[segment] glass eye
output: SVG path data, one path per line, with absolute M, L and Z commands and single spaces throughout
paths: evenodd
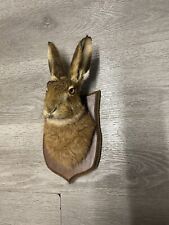
M 70 87 L 69 89 L 69 93 L 70 95 L 74 95 L 75 93 L 75 88 L 74 87 Z

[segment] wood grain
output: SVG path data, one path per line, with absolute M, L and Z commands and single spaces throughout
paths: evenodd
M 168 73 L 169 67 L 169 0 L 136 0 L 76 1 L 59 0 L 29 1 L 23 0 L 13 1 L 7 0 L 0 3 L 0 132 L 0 200 L 5 198 L 10 190 L 12 197 L 8 197 L 7 202 L 13 202 L 13 206 L 22 203 L 19 199 L 25 193 L 26 197 L 30 193 L 47 193 L 49 200 L 45 197 L 47 204 L 55 205 L 54 200 L 49 201 L 53 193 L 61 192 L 63 196 L 63 224 L 79 224 L 156 225 L 168 225 L 169 193 L 169 83 Z M 42 151 L 42 132 L 43 127 L 42 112 L 45 84 L 49 77 L 47 61 L 47 41 L 53 41 L 63 53 L 64 58 L 70 61 L 77 42 L 87 34 L 93 37 L 94 53 L 89 82 L 85 87 L 90 92 L 100 89 L 102 93 L 101 110 L 101 124 L 103 136 L 103 145 L 101 161 L 98 170 L 78 179 L 73 185 L 68 185 L 65 181 L 48 170 L 44 162 Z M 7 213 L 3 223 L 12 224 L 9 214 Z M 6 203 L 3 214 L 13 209 Z M 48 220 L 42 224 L 53 224 L 53 219 L 47 215 Z M 36 212 L 43 217 L 44 210 L 40 207 Z M 0 202 L 1 209 L 5 200 Z M 29 215 L 34 215 L 32 210 Z
M 0 197 L 1 201 L 0 208 L 0 224 L 3 225 L 17 224 L 20 225 L 33 225 L 35 224 L 40 225 L 52 224 L 50 225 L 60 224 L 60 219 L 59 196 L 57 195 L 51 195 L 43 193 L 20 192 L 19 192 L 1 192 L 1 196 Z
M 101 190 L 94 191 L 94 187 L 93 190 L 88 192 L 77 192 L 72 195 L 65 193 L 63 197 L 63 201 L 64 203 L 62 207 L 63 211 L 63 224 L 67 225 L 70 224 L 90 224 L 107 225 L 111 224 L 120 225 L 126 225 L 143 224 L 147 225 L 152 224 L 167 224 L 169 219 L 168 210 L 168 199 L 164 198 L 158 198 L 147 196 L 142 196 L 137 197 L 137 196 L 130 198 L 130 202 L 127 195 L 123 196 L 115 196 L 111 191 Z M 67 215 L 71 220 L 66 219 Z M 71 206 L 73 202 L 73 207 Z

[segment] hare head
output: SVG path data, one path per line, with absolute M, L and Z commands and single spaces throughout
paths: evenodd
M 92 39 L 87 36 L 81 40 L 77 46 L 75 51 L 73 57 L 69 70 L 66 74 L 58 51 L 54 44 L 51 42 L 48 43 L 48 60 L 51 77 L 50 81 L 47 84 L 46 93 L 44 103 L 44 109 L 43 111 L 44 117 L 50 120 L 63 120 L 67 119 L 71 120 L 84 112 L 84 107 L 81 101 L 80 94 L 80 90 L 83 82 L 86 78 L 86 74 L 90 67 L 92 52 Z

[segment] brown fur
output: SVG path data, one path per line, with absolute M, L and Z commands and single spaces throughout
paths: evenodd
M 89 113 L 85 113 L 78 121 L 72 124 L 69 124 L 65 126 L 61 126 L 57 127 L 57 126 L 51 123 L 47 122 L 45 122 L 44 132 L 45 136 L 44 135 L 45 146 L 48 152 L 48 153 L 57 164 L 60 164 L 67 168 L 71 168 L 75 166 L 83 160 L 86 156 L 90 146 L 92 140 L 93 134 L 95 127 L 95 123 L 93 119 L 91 117 Z
M 53 43 L 49 42 L 48 47 L 48 57 L 49 67 L 51 75 L 51 81 L 49 81 L 47 85 L 47 89 L 44 102 L 44 115 L 45 119 L 44 134 L 44 139 L 45 147 L 49 154 L 55 162 L 69 168 L 73 167 L 79 163 L 85 158 L 90 147 L 95 127 L 95 123 L 90 114 L 86 110 L 81 101 L 80 92 L 82 84 L 85 79 L 85 74 L 89 69 L 91 60 L 92 50 L 92 43 L 91 38 L 87 36 L 80 41 L 75 51 L 71 64 L 69 73 L 65 74 L 59 52 Z M 73 87 L 73 94 L 71 91 Z

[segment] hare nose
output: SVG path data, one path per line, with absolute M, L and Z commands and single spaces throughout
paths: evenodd
M 53 118 L 52 114 L 49 114 L 48 118 Z

